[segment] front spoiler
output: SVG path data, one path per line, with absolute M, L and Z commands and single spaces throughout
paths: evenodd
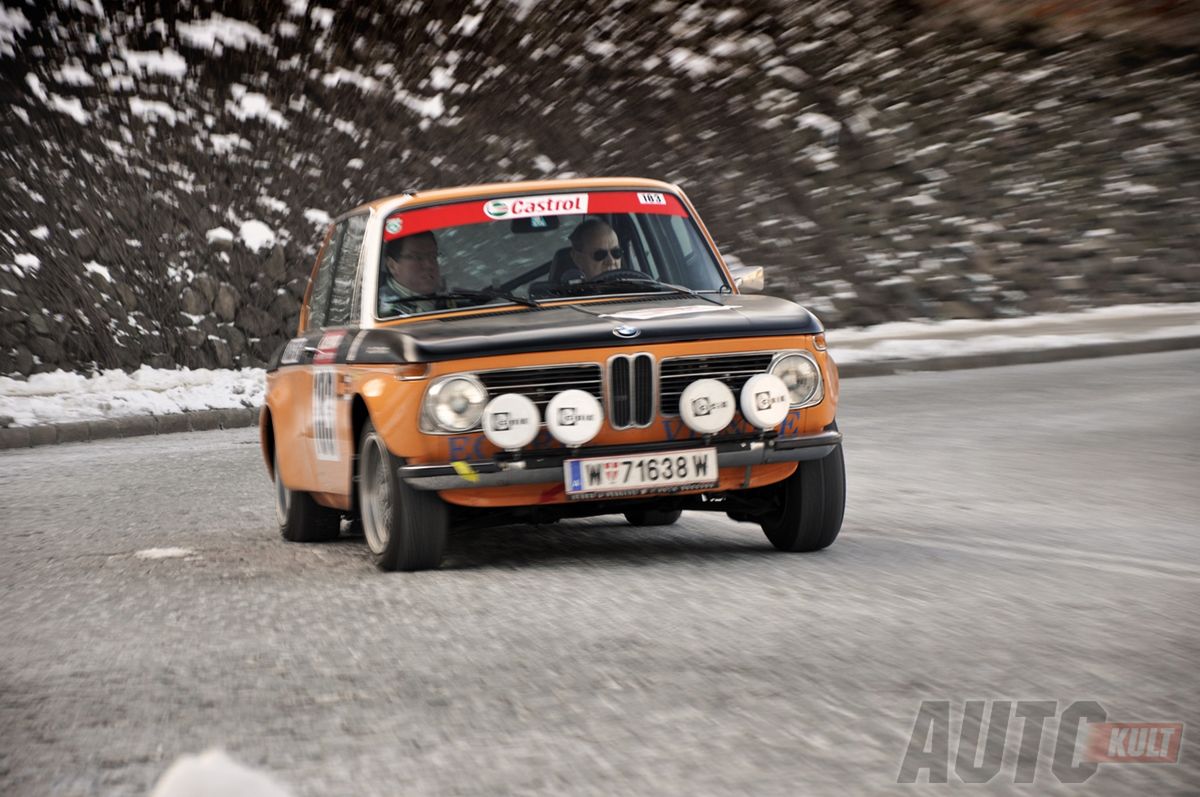
M 702 439 L 626 446 L 610 446 L 552 454 L 540 454 L 522 459 L 499 459 L 431 465 L 401 465 L 398 469 L 398 476 L 413 488 L 432 491 L 556 482 L 563 481 L 563 462 L 574 457 L 653 453 L 659 451 L 682 451 L 709 446 Z M 841 432 L 829 430 L 798 437 L 744 440 L 716 444 L 719 468 L 802 461 L 825 458 L 842 440 Z

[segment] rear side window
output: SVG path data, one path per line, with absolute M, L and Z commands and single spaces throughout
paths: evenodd
M 326 326 L 326 320 L 332 276 L 337 257 L 339 241 L 345 225 L 340 223 L 328 240 L 322 252 L 310 293 L 306 331 Z
M 358 215 L 345 220 L 338 226 L 343 229 L 335 266 L 331 294 L 325 326 L 344 326 L 357 319 L 358 313 L 353 301 L 361 249 L 365 234 L 367 215 Z

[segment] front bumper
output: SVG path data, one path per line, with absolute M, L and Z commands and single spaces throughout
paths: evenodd
M 685 440 L 623 446 L 608 446 L 580 451 L 556 453 L 540 453 L 520 459 L 499 459 L 431 465 L 401 465 L 398 470 L 399 477 L 416 489 L 433 491 L 555 482 L 563 481 L 563 462 L 574 457 L 653 453 L 661 451 L 681 451 L 715 445 L 701 440 Z M 813 434 L 786 438 L 751 439 L 716 443 L 718 467 L 723 468 L 820 459 L 830 454 L 842 439 L 841 433 L 833 429 Z

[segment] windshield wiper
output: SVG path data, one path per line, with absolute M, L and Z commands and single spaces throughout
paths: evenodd
M 658 288 L 663 288 L 722 306 L 722 302 L 688 287 L 676 284 L 663 282 L 649 275 L 639 277 L 623 276 L 607 280 L 606 281 L 601 273 L 600 278 L 584 284 L 599 285 L 618 285 L 622 284 L 635 285 L 643 285 Z
M 531 297 L 529 298 L 524 298 L 517 295 L 512 291 L 504 290 L 498 287 L 492 286 L 478 292 L 478 293 L 489 296 L 493 298 L 503 298 L 520 305 L 537 308 L 540 307 L 540 303 Z
M 416 301 L 462 299 L 475 300 L 480 303 L 502 298 L 514 303 L 530 307 L 541 307 L 538 303 L 532 300 L 520 297 L 511 292 L 493 288 L 481 290 L 457 289 L 407 296 L 402 299 L 405 303 Z

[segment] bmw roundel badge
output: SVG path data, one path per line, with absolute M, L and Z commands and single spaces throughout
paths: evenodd
M 613 334 L 618 337 L 623 338 L 635 338 L 641 334 L 641 330 L 636 327 L 626 325 L 622 325 L 613 329 Z

